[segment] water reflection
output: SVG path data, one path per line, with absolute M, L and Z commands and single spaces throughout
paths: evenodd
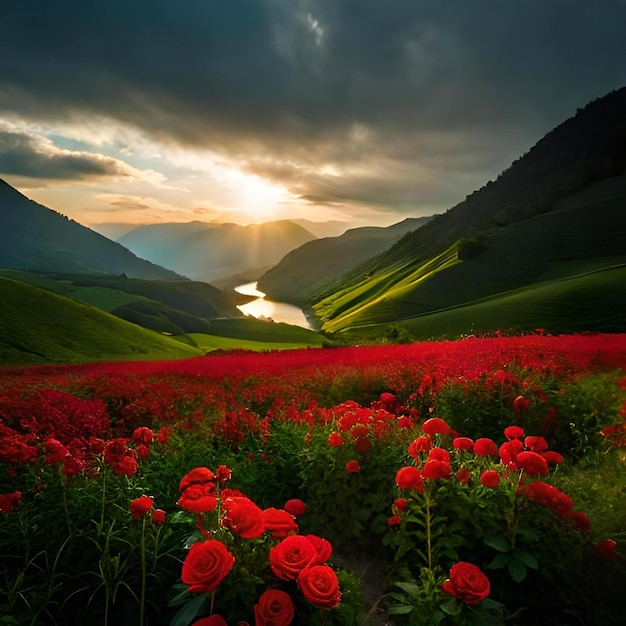
M 243 295 L 252 296 L 256 299 L 237 307 L 242 313 L 260 319 L 264 318 L 273 320 L 275 322 L 282 322 L 310 329 L 312 328 L 301 309 L 289 304 L 271 301 L 264 298 L 267 295 L 257 289 L 257 282 L 251 282 L 236 287 L 235 291 Z

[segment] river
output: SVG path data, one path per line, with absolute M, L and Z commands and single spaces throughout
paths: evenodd
M 266 299 L 266 294 L 258 290 L 256 281 L 250 283 L 242 284 L 235 288 L 236 292 L 243 295 L 256 297 L 255 299 L 243 305 L 237 307 L 241 312 L 259 319 L 265 318 L 273 320 L 275 322 L 282 322 L 310 329 L 312 328 L 302 310 L 295 306 L 286 303 L 276 302 Z

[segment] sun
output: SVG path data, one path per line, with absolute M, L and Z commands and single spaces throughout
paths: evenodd
M 279 218 L 292 195 L 281 185 L 265 180 L 259 176 L 242 173 L 238 181 L 238 207 L 242 214 L 254 221 L 266 221 Z

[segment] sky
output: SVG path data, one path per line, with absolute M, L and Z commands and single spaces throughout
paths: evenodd
M 444 212 L 503 171 L 549 131 L 592 100 L 626 84 L 626 0 L 206 0 L 17 0 L 4 4 L 0 21 L 0 177 L 29 197 L 85 225 L 116 223 L 137 224 L 190 221 L 251 223 L 280 219 L 338 220 L 350 226 L 389 225 L 403 219 Z

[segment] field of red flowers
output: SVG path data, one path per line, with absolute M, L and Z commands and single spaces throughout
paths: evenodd
M 604 555 L 592 587 L 604 597 L 624 573 L 622 545 L 624 507 L 610 499 L 626 485 L 622 452 L 626 439 L 626 335 L 547 336 L 540 333 L 530 336 L 260 353 L 226 353 L 179 361 L 6 368 L 0 370 L 0 549 L 4 554 L 0 601 L 1 623 L 18 624 L 219 624 L 223 615 L 228 624 L 374 624 L 383 619 L 396 624 L 546 623 L 611 623 L 616 609 L 610 601 L 595 607 L 572 591 L 593 568 L 580 562 L 595 550 Z M 312 556 L 299 566 L 291 561 L 303 552 Z M 547 593 L 555 609 L 546 611 Z

